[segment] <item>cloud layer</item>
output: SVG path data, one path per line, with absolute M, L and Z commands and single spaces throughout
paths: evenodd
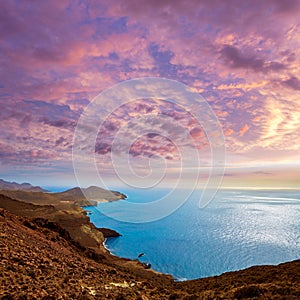
M 124 80 L 140 77 L 157 76 L 177 80 L 193 88 L 206 98 L 220 121 L 225 136 L 229 164 L 251 164 L 265 161 L 279 164 L 299 160 L 300 146 L 300 108 L 299 101 L 300 79 L 300 27 L 299 23 L 300 5 L 298 0 L 211 1 L 135 1 L 44 1 L 38 3 L 9 0 L 0 2 L 0 61 L 1 65 L 0 86 L 0 111 L 2 126 L 0 137 L 0 157 L 4 172 L 16 172 L 24 167 L 34 170 L 45 167 L 54 173 L 61 167 L 71 172 L 73 133 L 80 115 L 86 106 L 98 93 Z M 198 148 L 204 150 L 208 142 L 202 129 L 191 116 L 167 103 L 145 99 L 131 106 L 123 107 L 112 113 L 97 141 L 95 151 L 102 161 L 109 155 L 114 134 L 131 119 L 147 113 L 162 113 L 180 122 L 190 133 Z M 171 140 L 155 135 L 148 135 L 133 143 L 130 153 L 133 157 L 159 155 L 171 161 L 177 159 L 178 153 Z

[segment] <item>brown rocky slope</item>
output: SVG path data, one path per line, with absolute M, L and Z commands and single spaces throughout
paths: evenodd
M 1 283 L 0 294 L 0 299 L 144 299 L 149 298 L 151 291 L 156 299 L 160 298 L 158 289 L 156 287 L 159 281 L 146 279 L 130 273 L 126 268 L 117 268 L 107 263 L 98 262 L 89 258 L 77 248 L 63 231 L 57 230 L 53 224 L 51 230 L 44 224 L 39 224 L 27 218 L 17 216 L 0 208 L 0 221 L 1 233 L 0 246 L 1 250 L 0 279 Z

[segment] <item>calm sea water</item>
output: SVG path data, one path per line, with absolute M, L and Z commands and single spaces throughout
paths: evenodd
M 86 207 L 91 213 L 91 220 L 96 226 L 112 228 L 121 233 L 121 237 L 106 240 L 106 246 L 113 254 L 127 258 L 136 259 L 139 253 L 146 253 L 139 260 L 152 263 L 152 268 L 160 272 L 172 274 L 177 280 L 192 279 L 220 274 L 224 272 L 242 269 L 253 265 L 270 264 L 275 264 L 300 258 L 300 191 L 267 191 L 223 190 L 218 192 L 214 200 L 204 209 L 198 208 L 198 199 L 191 198 L 173 214 L 163 219 L 154 222 L 136 224 L 117 221 L 108 217 L 101 213 L 101 206 L 118 212 L 118 202 L 99 204 L 99 207 Z M 147 191 L 133 190 L 123 191 L 131 202 L 147 202 L 166 194 L 166 190 Z

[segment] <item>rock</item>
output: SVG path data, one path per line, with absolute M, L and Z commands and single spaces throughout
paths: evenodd
M 122 236 L 121 234 L 114 230 L 106 228 L 98 228 L 99 231 L 102 232 L 102 233 L 105 238 L 109 238 Z

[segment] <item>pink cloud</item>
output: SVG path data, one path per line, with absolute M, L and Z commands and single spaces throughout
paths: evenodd
M 239 133 L 241 137 L 244 136 L 245 133 L 249 130 L 249 126 L 246 124 L 240 129 Z

